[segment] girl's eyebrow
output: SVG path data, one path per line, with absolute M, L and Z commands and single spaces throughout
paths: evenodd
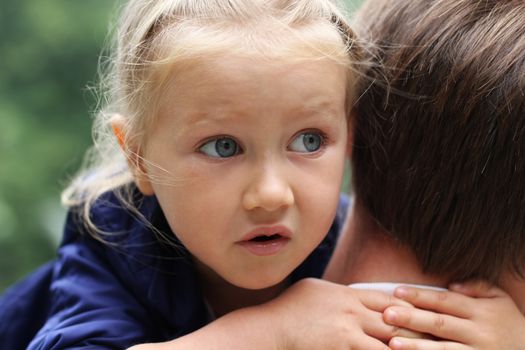
M 311 117 L 316 117 L 337 118 L 339 115 L 339 113 L 344 111 L 344 106 L 340 106 L 343 108 L 340 110 L 333 101 L 323 101 L 323 102 L 306 106 L 300 107 L 296 109 L 292 110 L 292 113 L 296 115 Z
M 323 103 L 315 106 L 301 107 L 291 109 L 287 112 L 281 114 L 285 117 L 282 119 L 293 121 L 298 120 L 302 121 L 309 120 L 320 120 L 327 121 L 338 120 L 344 109 L 340 109 L 329 103 Z M 198 112 L 192 113 L 188 116 L 187 123 L 193 127 L 211 125 L 221 125 L 225 123 L 235 123 L 238 121 L 243 119 L 247 113 L 241 110 L 237 111 L 233 110 L 227 112 L 223 111 L 209 112 Z
M 190 113 L 187 120 L 188 124 L 195 126 L 201 124 L 221 124 L 227 122 L 236 120 L 242 118 L 242 113 L 234 112 L 235 113 L 229 112 L 225 112 L 218 110 L 211 112 L 200 112 Z

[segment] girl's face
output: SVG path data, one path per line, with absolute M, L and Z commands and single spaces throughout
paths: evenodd
M 348 146 L 348 132 L 345 111 L 347 74 L 344 68 L 326 59 L 297 62 L 276 61 L 272 62 L 245 58 L 222 57 L 215 59 L 201 59 L 175 73 L 165 94 L 156 123 L 149 129 L 143 155 L 142 169 L 148 178 L 138 184 L 143 193 L 156 195 L 171 228 L 196 260 L 230 283 L 247 289 L 260 289 L 272 286 L 282 281 L 312 252 L 328 232 L 336 211 Z

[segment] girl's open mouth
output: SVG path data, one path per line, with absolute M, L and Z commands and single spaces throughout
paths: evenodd
M 270 242 L 274 240 L 278 239 L 282 237 L 280 234 L 275 234 L 268 236 L 264 235 L 258 236 L 255 237 L 248 241 L 257 242 Z
M 251 253 L 258 256 L 267 256 L 276 254 L 283 249 L 291 239 L 292 234 L 290 230 L 283 226 L 275 226 L 273 227 L 267 227 L 259 228 L 245 235 L 244 239 L 238 242 L 238 244 L 246 249 Z

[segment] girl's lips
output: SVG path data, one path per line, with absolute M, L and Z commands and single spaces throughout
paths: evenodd
M 270 227 L 264 227 L 253 230 L 244 236 L 243 239 L 236 243 L 246 249 L 251 253 L 258 256 L 267 256 L 276 254 L 284 248 L 290 240 L 292 235 L 290 230 L 283 226 L 274 226 Z
M 282 225 L 278 225 L 280 226 L 262 227 L 258 228 L 250 232 L 243 237 L 239 242 L 250 241 L 257 237 L 265 236 L 269 237 L 275 235 L 279 235 L 286 238 L 290 238 L 292 235 L 291 231 L 286 227 Z

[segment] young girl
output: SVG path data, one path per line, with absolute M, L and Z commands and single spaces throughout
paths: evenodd
M 169 348 L 319 348 L 359 346 L 364 349 L 384 349 L 386 345 L 372 337 L 388 340 L 395 330 L 381 322 L 381 311 L 393 301 L 379 294 L 360 295 L 345 287 L 308 279 L 281 293 L 294 282 L 305 277 L 320 277 L 334 246 L 342 217 L 336 213 L 339 201 L 343 213 L 346 200 L 338 201 L 349 141 L 347 115 L 354 98 L 359 51 L 337 7 L 329 0 L 276 1 L 250 0 L 211 1 L 179 0 L 131 0 L 125 5 L 117 31 L 116 45 L 108 76 L 107 104 L 95 118 L 95 145 L 87 169 L 78 176 L 64 194 L 65 203 L 71 207 L 58 260 L 6 296 L 3 303 L 5 319 L 21 319 L 2 346 L 34 349 L 123 348 L 146 342 L 173 340 Z M 20 307 L 9 307 L 15 298 L 26 302 Z M 25 323 L 26 310 L 35 310 L 30 322 Z M 37 312 L 33 305 L 46 305 Z

